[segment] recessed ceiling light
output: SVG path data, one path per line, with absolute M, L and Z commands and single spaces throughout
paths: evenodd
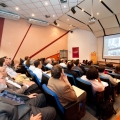
M 82 9 L 82 13 L 84 10 L 85 9 Z
M 69 19 L 66 20 L 69 21 Z
M 101 2 L 103 0 L 98 0 Z
M 33 17 L 36 15 L 32 14 L 32 18 Z
M 69 28 L 69 30 L 70 30 L 70 29 Z
M 62 6 L 65 8 L 66 8 L 66 5 Z
M 99 13 L 96 14 L 99 15 Z
M 70 26 L 72 26 L 71 24 Z
M 11 44 L 10 41 L 9 44 Z
M 55 15 L 52 16 L 55 17 Z
M 45 2 L 45 5 L 48 5 L 48 2 Z
M 19 10 L 19 8 L 17 7 L 14 9 Z
M 60 24 L 56 25 L 59 26 L 59 25 Z

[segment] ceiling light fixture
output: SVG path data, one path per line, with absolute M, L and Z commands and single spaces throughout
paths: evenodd
M 64 5 L 64 8 L 66 8 L 66 5 Z
M 98 0 L 101 2 L 103 0 Z
M 72 7 L 71 10 L 74 15 L 76 13 L 75 8 L 76 7 Z
M 96 14 L 99 15 L 99 13 Z
M 71 24 L 70 27 L 72 26 Z
M 59 26 L 59 25 L 60 24 L 56 25 Z
M 45 1 L 45 5 L 48 5 L 47 1 L 46 3 Z
M 55 25 L 57 25 L 56 19 L 54 22 Z
M 32 14 L 32 18 L 33 17 L 36 15 Z
M 66 20 L 69 21 L 69 19 Z
M 17 7 L 14 9 L 19 10 L 19 8 Z
M 82 12 L 84 12 L 84 9 L 82 9 Z
M 55 15 L 52 16 L 55 17 Z

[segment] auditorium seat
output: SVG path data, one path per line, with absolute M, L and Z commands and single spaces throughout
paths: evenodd
M 80 104 L 79 101 L 75 102 L 73 102 L 69 104 L 64 107 L 62 106 L 60 102 L 56 93 L 51 90 L 44 84 L 43 83 L 42 88 L 46 97 L 47 103 L 55 108 L 59 116 L 62 120 L 77 120 L 77 115 L 79 111 Z
M 71 85 L 75 85 L 76 87 L 76 81 L 73 76 L 74 75 L 72 75 L 65 73 L 65 74 L 67 77 Z

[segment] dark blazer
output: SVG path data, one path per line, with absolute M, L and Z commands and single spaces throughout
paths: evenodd
M 74 79 L 77 79 L 75 78 L 80 77 L 75 71 L 67 69 L 65 69 L 64 72 L 68 74 L 73 75 Z
M 21 120 L 19 119 L 23 120 L 22 117 L 26 115 L 28 113 L 30 113 L 31 108 L 30 107 L 29 105 L 25 104 L 18 103 L 9 99 L 5 98 L 1 96 L 0 97 L 0 120 Z M 21 98 L 25 101 L 29 100 L 29 98 L 27 96 L 19 94 L 14 93 L 10 91 L 6 91 L 9 93 L 17 96 Z M 30 115 L 28 114 L 28 115 L 30 119 Z

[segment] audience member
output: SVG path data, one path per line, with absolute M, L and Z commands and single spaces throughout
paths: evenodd
M 98 72 L 96 68 L 94 67 L 90 67 L 86 74 L 86 77 L 85 75 L 80 78 L 87 81 L 89 81 L 91 83 L 95 92 L 100 92 L 104 91 L 105 87 L 109 86 L 108 85 L 107 83 L 100 80 Z
M 74 79 L 78 78 L 76 77 L 81 77 L 73 70 L 74 66 L 73 62 L 68 62 L 67 65 L 67 69 L 64 70 L 64 72 L 68 74 L 73 75 Z
M 52 69 L 53 65 L 52 64 L 52 60 L 50 58 L 46 60 L 46 64 L 47 62 L 46 67 L 47 67 L 51 69 Z
M 0 74 L 0 120 L 7 120 L 9 119 L 14 120 L 18 120 L 22 119 L 27 120 L 37 120 L 34 118 L 39 117 L 41 119 L 42 116 L 42 120 L 54 120 L 56 115 L 55 109 L 51 107 L 47 107 L 46 102 L 46 100 L 44 94 L 38 94 L 34 93 L 27 96 L 21 94 L 17 94 L 14 92 L 5 90 L 7 86 L 6 87 L 5 79 L 1 73 Z
M 62 68 L 67 68 L 67 64 L 66 66 L 65 61 L 66 60 L 62 59 L 60 61 L 60 66 L 64 67 Z
M 69 82 L 66 75 L 65 75 L 63 70 L 61 66 L 60 65 L 56 65 L 52 68 L 51 73 L 51 77 L 48 82 L 48 86 L 47 84 L 48 88 L 49 88 L 56 93 L 59 99 L 61 104 L 64 106 L 68 105 L 70 102 L 77 101 L 77 99 L 82 103 L 81 112 L 81 116 L 78 117 L 80 117 L 84 116 L 85 112 L 85 108 L 86 96 L 86 92 L 84 92 L 78 97 L 80 98 L 77 98 L 76 94 L 73 88 Z
M 105 67 L 104 66 L 100 66 L 98 67 L 99 75 L 100 75 L 104 77 L 107 77 L 113 85 L 116 85 L 117 83 L 117 81 L 111 76 L 107 74 L 104 74 Z
M 26 64 L 26 60 L 27 61 L 29 57 L 27 56 L 25 56 L 24 60 L 24 64 Z
M 34 71 L 35 70 L 34 61 L 32 58 L 30 61 L 30 65 L 29 69 L 32 71 Z
M 82 74 L 80 75 L 83 75 L 83 72 L 81 68 L 80 69 L 80 64 L 79 59 L 74 62 L 76 66 L 74 66 L 74 69 L 80 70 L 78 71 Z
M 117 65 L 115 68 L 116 69 L 112 72 L 118 73 L 116 74 L 120 74 L 120 65 Z
M 42 69 L 41 71 L 42 66 L 42 62 L 40 60 L 36 60 L 35 62 L 34 60 L 34 64 L 35 68 L 33 72 L 35 75 L 36 73 L 36 75 L 41 83 L 42 77 Z

